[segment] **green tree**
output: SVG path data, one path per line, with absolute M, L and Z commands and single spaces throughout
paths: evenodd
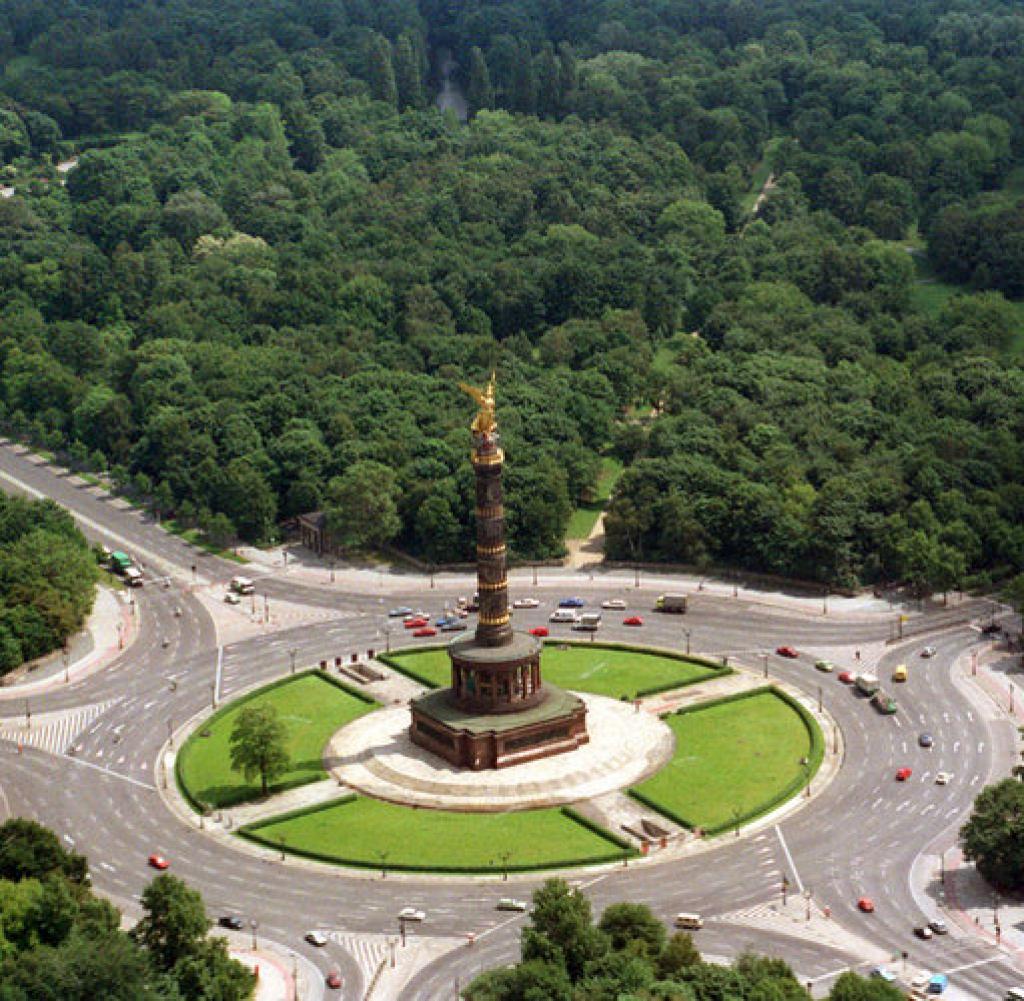
M 287 728 L 272 705 L 245 705 L 239 712 L 229 738 L 231 765 L 233 770 L 242 772 L 247 782 L 259 775 L 263 797 L 268 794 L 270 782 L 287 771 L 290 763 L 287 751 Z
M 612 949 L 630 951 L 651 959 L 658 958 L 665 946 L 666 934 L 663 922 L 656 918 L 646 905 L 622 902 L 610 905 L 605 909 L 598 924 L 598 928 L 608 936 Z
M 145 914 L 132 930 L 132 937 L 146 948 L 158 968 L 169 972 L 182 958 L 194 954 L 211 926 L 206 914 L 201 895 L 176 877 L 161 873 L 144 890 L 140 901 Z
M 336 543 L 344 547 L 357 549 L 389 542 L 398 534 L 401 524 L 397 509 L 398 487 L 396 477 L 391 469 L 378 462 L 367 460 L 352 465 L 342 476 L 332 479 L 328 485 L 325 509 L 328 530 Z
M 573 982 L 579 979 L 588 965 L 608 950 L 607 938 L 593 926 L 589 901 L 584 894 L 560 879 L 548 879 L 533 895 L 533 907 L 530 926 L 524 929 L 522 939 L 522 955 L 525 964 L 535 960 L 543 964 L 552 964 L 563 967 Z
M 997 889 L 1016 893 L 1024 888 L 1024 783 L 1011 779 L 1005 779 L 984 789 L 975 800 L 971 817 L 961 830 L 960 834 L 965 857 L 975 863 L 980 874 Z
M 905 996 L 900 988 L 877 978 L 865 978 L 851 971 L 846 971 L 837 978 L 828 995 L 828 1001 L 898 1001 Z
M 395 76 L 391 46 L 387 38 L 379 34 L 374 34 L 371 39 L 368 57 L 368 71 L 371 96 L 376 100 L 381 101 L 393 107 L 398 106 L 398 89 Z
M 36 822 L 26 818 L 13 818 L 0 825 L 0 879 L 17 881 L 24 879 L 42 879 L 53 874 L 59 874 L 76 883 L 83 884 L 87 881 L 88 869 L 86 860 L 83 856 L 65 851 L 54 833 Z
M 701 956 L 693 941 L 692 936 L 685 932 L 675 932 L 668 940 L 661 954 L 657 959 L 657 971 L 660 978 L 668 980 L 675 979 L 679 972 L 688 967 L 701 963 Z
M 412 37 L 407 33 L 403 33 L 399 38 L 394 51 L 394 70 L 397 92 L 398 106 L 400 110 L 408 108 L 418 109 L 424 106 L 424 99 L 419 58 Z
M 467 92 L 467 100 L 471 114 L 476 114 L 478 111 L 493 108 L 494 104 L 494 94 L 487 62 L 480 48 L 474 45 L 470 52 L 470 62 Z

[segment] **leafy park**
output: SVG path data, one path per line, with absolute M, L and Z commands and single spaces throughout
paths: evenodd
M 642 649 L 596 643 L 561 643 L 554 641 L 545 643 L 542 654 L 542 668 L 544 680 L 561 688 L 617 698 L 633 698 L 640 692 L 659 690 L 686 685 L 720 675 L 723 668 L 700 659 Z M 440 647 L 435 649 L 402 651 L 385 656 L 385 660 L 390 666 L 434 687 L 447 686 L 451 679 L 451 664 L 446 648 Z
M 193 732 L 178 754 L 176 767 L 179 784 L 194 806 L 218 808 L 253 799 L 263 794 L 259 766 L 248 777 L 232 767 L 232 738 L 238 726 L 240 715 L 247 711 L 266 709 L 270 711 L 271 734 L 257 734 L 257 746 L 281 751 L 273 757 L 273 779 L 266 790 L 272 793 L 326 777 L 322 764 L 322 753 L 329 738 L 336 730 L 376 707 L 371 700 L 359 697 L 317 672 L 307 672 L 261 690 L 226 707 Z

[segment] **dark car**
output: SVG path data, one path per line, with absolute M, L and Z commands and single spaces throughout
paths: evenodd
M 338 989 L 342 987 L 343 983 L 340 973 L 336 970 L 330 971 L 325 979 L 326 987 L 334 989 Z
M 985 635 L 992 635 L 1001 632 L 1001 625 L 994 623 L 988 623 L 981 628 L 981 633 Z
M 913 932 L 919 938 L 925 940 L 931 939 L 933 936 L 933 932 L 931 928 L 926 925 L 914 927 Z
M 235 930 L 241 930 L 244 926 L 244 922 L 242 918 L 234 915 L 225 915 L 218 918 L 218 926 Z
M 931 734 L 925 732 L 920 734 L 918 738 L 919 747 L 928 748 L 932 747 L 934 743 L 934 739 Z
M 566 608 L 579 608 L 584 607 L 586 603 L 585 600 L 579 597 L 570 597 L 559 600 L 559 607 Z
M 945 922 L 941 919 L 937 918 L 929 922 L 928 926 L 935 935 L 944 935 L 948 933 L 948 928 Z
M 452 618 L 444 621 L 440 626 L 441 631 L 444 632 L 464 631 L 468 628 L 466 624 L 463 620 L 456 618 Z

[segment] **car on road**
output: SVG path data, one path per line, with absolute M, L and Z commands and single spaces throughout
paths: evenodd
M 638 627 L 643 625 L 643 620 L 641 616 L 635 615 L 626 617 L 623 621 L 623 625 L 634 627 Z
M 837 677 L 840 682 L 846 684 L 853 684 L 855 680 L 855 676 L 853 672 L 846 670 L 839 673 Z
M 579 597 L 570 597 L 559 600 L 559 607 L 564 608 L 580 608 L 584 607 L 586 603 L 585 600 Z
M 218 926 L 234 930 L 241 930 L 244 926 L 244 922 L 242 918 L 236 915 L 223 915 L 218 918 Z
M 614 610 L 624 610 L 627 606 L 625 600 L 618 598 L 611 598 L 602 602 L 602 608 Z
M 225 592 L 224 602 L 230 604 L 235 605 L 239 604 L 241 600 L 239 595 L 232 591 Z
M 501 911 L 509 911 L 524 912 L 528 910 L 528 906 L 527 902 L 519 899 L 507 897 L 499 898 L 497 905 L 497 909 Z
M 442 632 L 466 631 L 467 627 L 466 623 L 461 619 L 457 618 L 446 619 L 441 625 L 440 628 Z
M 426 625 L 416 629 L 412 633 L 413 637 L 417 638 L 432 637 L 437 635 L 438 630 L 432 626 Z
M 536 637 L 541 638 L 549 636 L 549 629 L 545 626 L 539 626 L 530 629 L 529 633 Z
M 530 609 L 539 607 L 540 603 L 538 599 L 529 597 L 524 597 L 513 600 L 513 608 Z
M 949 772 L 941 771 L 936 774 L 935 780 L 935 784 L 942 785 L 948 785 L 953 775 Z
M 148 858 L 148 865 L 153 868 L 162 871 L 167 869 L 170 863 L 166 858 L 158 854 L 151 854 Z
M 910 986 L 912 990 L 919 990 L 925 988 L 931 976 L 929 972 L 921 970 L 911 979 Z
M 920 652 L 920 656 L 923 658 L 930 658 L 936 655 L 936 647 L 930 645 L 924 647 Z
M 322 947 L 326 945 L 328 940 L 326 935 L 322 932 L 317 930 L 309 930 L 304 937 L 306 942 L 317 947 Z
M 933 932 L 927 925 L 915 926 L 912 932 L 919 938 L 923 940 L 930 940 L 933 936 Z
M 425 920 L 426 914 L 423 910 L 410 906 L 405 906 L 399 913 L 399 919 L 403 921 L 410 921 L 421 922 Z
M 328 988 L 335 989 L 339 989 L 344 985 L 339 971 L 335 970 L 331 970 L 327 975 L 325 979 L 325 984 Z
M 948 927 L 942 919 L 937 918 L 928 922 L 928 926 L 935 935 L 944 935 L 948 933 Z
M 857 900 L 857 908 L 864 913 L 873 913 L 875 910 L 875 906 L 871 898 L 867 897 L 862 897 Z
M 787 658 L 794 659 L 798 657 L 798 653 L 796 649 L 787 645 L 777 647 L 775 652 L 779 656 Z
M 820 671 L 828 673 L 832 672 L 834 669 L 834 664 L 830 661 L 826 659 L 820 659 L 815 661 L 815 668 Z
M 883 966 L 875 966 L 870 972 L 870 978 L 880 979 L 886 982 L 890 983 L 894 982 L 896 978 L 894 973 Z
M 422 617 L 415 616 L 406 618 L 403 622 L 404 628 L 409 629 L 421 628 L 429 624 L 428 619 Z
M 1001 626 L 993 621 L 980 628 L 981 633 L 985 635 L 993 635 L 1001 632 Z
M 895 776 L 896 780 L 903 782 L 910 778 L 912 774 L 912 769 L 908 767 L 901 767 L 896 771 Z
M 918 743 L 921 748 L 931 748 L 934 743 L 934 738 L 930 733 L 924 732 L 918 736 Z
M 908 677 L 908 670 L 906 664 L 900 664 L 893 670 L 892 679 L 895 682 L 906 682 Z
M 389 610 L 388 615 L 390 617 L 404 617 L 412 614 L 413 611 L 411 607 L 405 606 L 400 606 Z

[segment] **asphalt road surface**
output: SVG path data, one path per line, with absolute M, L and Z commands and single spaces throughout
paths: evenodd
M 31 699 L 32 714 L 66 711 L 74 736 L 37 749 L 0 741 L 0 815 L 33 816 L 89 858 L 95 887 L 132 912 L 152 874 L 145 860 L 152 851 L 171 859 L 171 871 L 202 891 L 211 915 L 233 914 L 258 921 L 258 934 L 309 959 L 323 972 L 338 966 L 346 983 L 339 996 L 359 1000 L 386 935 L 397 936 L 397 912 L 407 904 L 423 908 L 428 920 L 408 933 L 461 940 L 473 931 L 475 945 L 455 947 L 418 972 L 402 995 L 424 1001 L 450 997 L 482 969 L 516 960 L 524 916 L 496 911 L 499 896 L 527 897 L 544 879 L 437 881 L 347 873 L 234 850 L 169 811 L 160 795 L 160 751 L 171 732 L 218 700 L 287 671 L 292 649 L 300 666 L 353 650 L 381 646 L 384 604 L 439 609 L 460 591 L 449 583 L 428 591 L 425 580 L 405 577 L 407 588 L 382 595 L 315 587 L 279 574 L 258 579 L 259 594 L 336 610 L 330 620 L 226 646 L 218 682 L 215 629 L 202 604 L 182 591 L 181 584 L 229 579 L 238 566 L 200 553 L 132 509 L 125 509 L 6 447 L 0 447 L 0 488 L 53 498 L 73 512 L 88 537 L 128 551 L 145 564 L 152 583 L 167 576 L 175 586 L 149 585 L 137 592 L 138 639 L 104 671 Z M 1015 729 L 954 677 L 953 662 L 981 639 L 963 611 L 934 618 L 934 630 L 887 650 L 878 672 L 901 703 L 896 717 L 879 716 L 852 688 L 812 668 L 816 652 L 883 644 L 894 634 L 893 617 L 865 615 L 854 620 L 789 612 L 744 599 L 697 594 L 686 617 L 649 615 L 654 593 L 600 575 L 593 583 L 569 576 L 564 585 L 528 588 L 543 606 L 515 613 L 519 629 L 541 624 L 563 593 L 585 593 L 589 600 L 623 595 L 646 620 L 639 631 L 618 624 L 626 613 L 606 612 L 601 636 L 733 657 L 819 698 L 841 728 L 844 759 L 838 778 L 801 810 L 751 836 L 721 838 L 710 866 L 707 855 L 578 875 L 597 913 L 609 903 L 627 899 L 646 903 L 667 921 L 679 910 L 700 911 L 707 922 L 696 941 L 706 955 L 728 957 L 747 949 L 784 957 L 805 978 L 823 983 L 859 959 L 812 941 L 730 922 L 728 915 L 776 902 L 785 876 L 792 892 L 811 891 L 816 907 L 829 907 L 835 922 L 891 953 L 908 952 L 908 967 L 955 971 L 950 980 L 963 994 L 988 1001 L 1022 980 L 1004 955 L 978 939 L 960 933 L 925 942 L 913 937 L 912 927 L 940 914 L 939 878 L 911 879 L 927 860 L 952 845 L 974 797 L 988 780 L 1006 774 L 1017 753 Z M 893 687 L 886 680 L 896 662 L 910 663 L 912 683 Z M 329 932 L 329 944 L 320 950 L 304 943 L 303 934 L 314 927 Z M 25 710 L 20 700 L 0 700 L 0 722 Z M 798 647 L 802 656 L 790 661 L 769 653 L 782 643 Z M 855 901 L 866 894 L 876 902 L 875 914 L 861 914 Z M 936 657 L 922 661 L 917 652 L 928 641 L 937 647 Z M 917 746 L 921 731 L 935 735 L 931 749 Z M 948 786 L 934 783 L 940 769 L 954 774 Z M 908 782 L 894 780 L 899 767 L 913 768 Z

